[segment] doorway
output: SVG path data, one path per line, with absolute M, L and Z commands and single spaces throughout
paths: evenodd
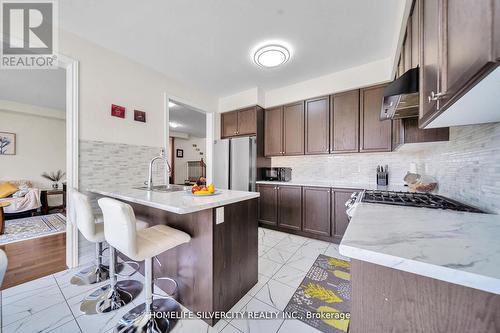
M 76 227 L 69 222 L 66 188 L 77 186 L 78 154 L 78 127 L 77 106 L 78 62 L 61 55 L 59 68 L 47 70 L 0 70 L 0 139 L 4 148 L 0 155 L 2 170 L 0 177 L 0 184 L 11 187 L 10 194 L 3 193 L 2 208 L 3 233 L 0 237 L 0 248 L 6 252 L 9 263 L 2 289 L 26 282 L 77 265 L 75 248 L 77 244 L 74 240 L 77 234 Z
M 197 107 L 193 104 L 174 97 L 166 96 L 166 117 L 165 130 L 168 147 L 165 148 L 169 155 L 169 159 L 171 167 L 171 173 L 169 179 L 169 184 L 192 185 L 202 178 L 206 182 L 210 182 L 212 178 L 213 124 L 213 113 L 209 112 Z

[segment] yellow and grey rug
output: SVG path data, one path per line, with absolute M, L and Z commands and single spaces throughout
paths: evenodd
M 0 245 L 4 245 L 10 243 L 58 233 L 65 232 L 66 228 L 66 219 L 64 215 L 57 213 L 58 214 L 53 214 L 10 220 L 5 221 L 4 235 L 0 235 Z
M 311 326 L 325 333 L 334 333 L 347 332 L 349 324 L 351 301 L 350 262 L 336 258 L 323 255 L 319 255 L 315 262 L 285 308 L 285 312 L 294 313 L 298 314 L 298 319 Z

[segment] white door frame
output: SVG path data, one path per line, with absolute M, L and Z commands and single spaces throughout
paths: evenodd
M 206 109 L 182 98 L 179 98 L 167 92 L 164 96 L 164 147 L 170 159 L 169 134 L 169 100 L 177 104 L 181 104 L 195 110 L 206 114 L 206 147 L 205 158 L 207 183 L 211 183 L 213 179 L 213 156 L 214 134 L 214 122 L 215 112 L 206 110 Z M 166 179 L 168 184 L 168 176 L 165 175 Z
M 68 188 L 78 188 L 79 152 L 79 62 L 62 54 L 57 54 L 58 63 L 58 67 L 66 70 L 66 183 Z M 78 230 L 75 224 L 72 223 L 71 213 L 72 205 L 67 193 L 66 240 L 66 265 L 70 268 L 78 266 Z M 3 43 L 3 36 L 0 36 L 0 42 Z
M 66 70 L 66 182 L 68 189 L 67 194 L 67 205 L 66 209 L 67 213 L 66 240 L 66 265 L 70 268 L 78 266 L 78 230 L 76 225 L 72 220 L 72 203 L 69 197 L 69 189 L 73 188 L 77 189 L 79 180 L 79 62 L 63 55 L 58 55 L 59 67 Z

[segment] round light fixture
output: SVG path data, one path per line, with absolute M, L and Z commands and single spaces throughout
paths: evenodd
M 281 45 L 277 44 L 273 44 L 271 45 L 267 45 L 260 48 L 254 53 L 254 61 L 257 65 L 268 68 L 271 68 L 279 66 L 287 62 L 290 58 L 290 51 L 285 47 Z
M 175 128 L 180 127 L 180 124 L 179 124 L 175 122 L 170 121 L 169 124 L 169 125 L 171 128 Z

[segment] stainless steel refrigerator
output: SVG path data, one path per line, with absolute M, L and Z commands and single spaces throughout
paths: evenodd
M 256 163 L 257 157 L 256 137 L 243 137 L 237 138 L 219 140 L 215 140 L 214 145 L 213 165 L 214 169 L 214 181 L 215 186 L 222 189 L 226 189 L 246 191 L 255 191 L 255 183 L 257 179 L 257 167 Z

